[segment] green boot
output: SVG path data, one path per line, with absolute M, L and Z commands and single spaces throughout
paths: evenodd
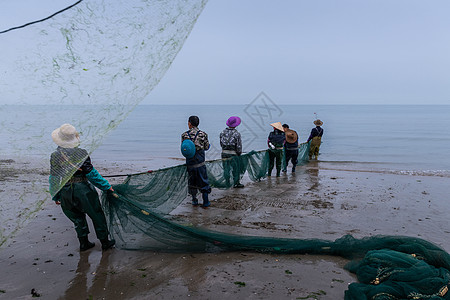
M 95 245 L 96 244 L 89 241 L 87 236 L 79 238 L 80 247 L 80 251 L 85 251 L 94 247 Z
M 104 240 L 101 240 L 102 248 L 103 251 L 107 250 L 111 248 L 115 245 L 115 241 L 114 239 L 110 240 L 106 239 L 102 239 Z

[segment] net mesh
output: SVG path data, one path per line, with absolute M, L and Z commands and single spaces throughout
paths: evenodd
M 59 180 L 54 180 L 51 195 L 55 194 L 77 169 L 78 162 L 83 161 L 100 145 L 104 137 L 121 123 L 139 102 L 143 100 L 162 78 L 182 46 L 207 2 L 206 0 L 181 1 L 139 0 L 120 0 L 114 1 L 88 0 L 75 2 L 73 6 L 40 22 L 23 22 L 33 24 L 12 30 L 3 30 L 0 39 L 2 50 L 0 61 L 2 68 L 0 107 L 0 138 L 2 142 L 0 149 L 0 168 L 6 173 L 2 162 L 23 161 L 28 173 L 49 173 L 49 155 L 57 148 L 50 137 L 51 132 L 65 123 L 70 123 L 80 132 L 82 144 L 87 153 L 77 152 L 82 156 L 72 155 L 59 171 Z M 14 206 L 1 201 L 0 219 L 5 226 L 0 231 L 0 246 L 36 213 L 48 197 L 48 193 L 42 193 L 42 182 L 39 178 L 38 190 L 27 184 L 19 194 L 21 201 L 14 201 Z M 9 189 L 0 189 L 1 199 L 8 199 Z M 22 11 L 28 8 L 16 2 L 5 7 L 19 6 Z M 37 179 L 25 178 L 29 182 Z M 13 179 L 18 175 L 10 173 Z
M 299 239 L 237 235 L 208 230 L 190 225 L 184 225 L 169 214 L 187 197 L 187 182 L 188 176 L 185 164 L 148 173 L 143 173 L 129 176 L 123 184 L 115 185 L 114 189 L 120 195 L 117 199 L 108 194 L 103 194 L 102 199 L 110 226 L 110 232 L 117 242 L 117 246 L 124 249 L 190 253 L 188 252 L 248 251 L 276 254 L 323 254 L 340 256 L 351 260 L 346 266 L 347 270 L 356 274 L 360 282 L 350 284 L 344 299 L 450 299 L 450 293 L 446 293 L 450 282 L 450 255 L 443 249 L 429 242 L 418 238 L 402 236 L 376 236 L 359 239 L 346 235 L 334 241 L 319 239 Z M 231 160 L 223 160 L 207 161 L 206 166 L 212 187 L 228 188 L 234 183 L 226 178 L 242 179 L 243 174 L 247 174 L 251 180 L 258 181 L 266 176 L 268 164 L 268 150 L 252 152 L 235 157 Z M 299 162 L 304 164 L 308 160 L 309 144 L 299 145 Z M 232 168 L 238 169 L 233 173 Z
M 42 22 L 1 34 L 2 54 L 0 61 L 3 73 L 1 82 L 0 119 L 1 157 L 22 156 L 33 161 L 45 174 L 49 168 L 49 156 L 55 147 L 50 137 L 51 131 L 64 123 L 71 123 L 81 132 L 83 148 L 88 152 L 61 161 L 60 179 L 50 194 L 55 194 L 86 157 L 101 144 L 103 138 L 121 122 L 161 79 L 185 41 L 207 1 L 124 0 L 108 1 L 92 0 L 78 2 L 75 6 Z M 360 282 L 351 284 L 346 294 L 346 299 L 450 299 L 448 291 L 450 262 L 449 254 L 442 249 L 422 239 L 397 236 L 378 236 L 358 239 L 348 236 L 332 241 L 317 239 L 293 239 L 253 236 L 241 236 L 211 231 L 174 222 L 169 214 L 187 196 L 187 173 L 184 165 L 152 172 L 130 176 L 124 184 L 115 186 L 119 199 L 103 194 L 103 204 L 107 212 L 111 231 L 119 246 L 126 249 L 146 249 L 177 252 L 254 251 L 269 253 L 303 253 L 337 255 L 354 260 L 346 266 L 352 272 L 356 273 Z M 218 188 L 228 188 L 245 174 L 254 182 L 266 176 L 268 164 L 268 151 L 257 151 L 229 159 L 208 162 L 207 167 L 211 185 Z M 14 213 L 2 200 L 1 218 L 0 245 L 35 213 L 47 198 L 27 197 L 27 193 L 34 193 L 44 185 L 31 183 L 20 195 L 21 201 L 14 201 Z M 306 157 L 308 145 L 301 145 L 299 158 Z M 1 199 L 8 199 L 8 190 L 1 188 Z M 2 167 L 2 176 L 7 170 Z

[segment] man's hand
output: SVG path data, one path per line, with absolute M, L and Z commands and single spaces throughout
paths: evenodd
M 110 192 L 111 195 L 115 198 L 119 198 L 119 195 L 116 193 L 115 193 L 113 188 L 112 187 L 107 191 Z
M 62 203 L 59 201 L 55 201 L 56 206 L 57 205 L 60 205 Z

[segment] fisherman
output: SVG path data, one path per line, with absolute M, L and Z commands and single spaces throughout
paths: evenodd
M 242 152 L 242 145 L 241 136 L 236 127 L 240 125 L 241 119 L 236 116 L 231 116 L 226 122 L 227 127 L 220 134 L 220 144 L 222 148 L 222 152 L 221 156 L 223 160 L 224 175 L 227 186 L 230 186 L 230 168 L 232 171 L 234 188 L 242 188 L 245 186 L 240 183 L 240 176 L 243 171 L 242 165 L 239 158 Z
M 286 172 L 289 161 L 291 161 L 293 166 L 292 168 L 292 172 L 295 173 L 298 160 L 298 135 L 296 131 L 289 129 L 289 125 L 287 124 L 283 124 L 285 135 L 286 140 L 284 145 L 285 155 L 285 163 L 283 167 L 283 172 Z
M 51 155 L 50 164 L 50 192 L 53 196 L 52 198 L 57 205 L 61 205 L 63 212 L 74 224 L 80 246 L 80 251 L 85 251 L 96 245 L 88 240 L 89 228 L 86 219 L 86 214 L 90 217 L 93 223 L 97 237 L 100 241 L 102 246 L 102 250 L 107 250 L 115 245 L 115 241 L 107 239 L 109 234 L 105 216 L 100 203 L 96 187 L 103 191 L 114 192 L 110 184 L 98 172 L 93 166 L 87 151 L 78 147 L 80 143 L 79 133 L 76 131 L 75 127 L 69 124 L 63 124 L 62 126 L 54 130 L 51 135 L 53 140 L 58 147 Z M 74 170 L 76 170 L 74 174 L 70 176 Z
M 267 143 L 268 143 L 269 149 L 268 151 L 269 157 L 268 176 L 271 176 L 272 171 L 274 167 L 274 163 L 276 160 L 276 176 L 279 177 L 280 175 L 282 162 L 283 152 L 283 148 L 285 141 L 285 134 L 281 122 L 277 122 L 270 124 L 274 129 L 269 135 Z
M 323 135 L 323 128 L 320 127 L 324 124 L 323 123 L 320 119 L 318 119 L 313 122 L 316 127 L 312 129 L 309 137 L 307 141 L 307 142 L 311 141 L 309 155 L 309 159 L 310 161 L 313 157 L 317 160 L 318 159 L 320 144 L 321 146 L 321 138 Z
M 207 134 L 205 132 L 198 129 L 199 119 L 197 116 L 190 116 L 188 120 L 188 126 L 189 130 L 183 133 L 181 136 L 182 141 L 189 139 L 195 144 L 195 152 L 194 156 L 190 158 L 186 158 L 186 162 L 188 174 L 188 191 L 192 198 L 192 203 L 195 207 L 199 205 L 196 195 L 198 190 L 201 191 L 203 203 L 200 207 L 206 208 L 210 206 L 210 202 L 208 198 L 208 195 L 211 191 L 208 179 L 205 161 L 205 151 L 209 149 L 210 147 Z

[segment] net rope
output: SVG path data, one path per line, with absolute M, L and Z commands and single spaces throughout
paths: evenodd
M 160 0 L 86 0 L 77 2 L 40 20 L 30 20 L 23 25 L 4 30 L 0 35 L 2 76 L 0 82 L 2 93 L 0 100 L 0 169 L 7 180 L 15 180 L 18 175 L 9 170 L 10 162 L 19 162 L 28 169 L 22 173 L 48 174 L 50 155 L 56 147 L 50 136 L 53 130 L 66 123 L 72 124 L 80 132 L 83 148 L 88 152 L 77 152 L 80 156 L 73 155 L 68 161 L 81 162 L 100 145 L 105 137 L 120 124 L 160 81 L 180 50 L 206 4 L 207 0 L 180 1 Z M 36 185 L 22 185 L 20 179 L 13 182 L 21 187 L 14 205 L 1 201 L 0 218 L 4 226 L 0 231 L 0 246 L 26 224 L 40 209 L 49 196 L 43 187 L 49 185 L 31 176 L 23 180 L 36 181 Z M 54 183 L 51 193 L 52 197 L 77 170 L 78 163 L 65 164 L 58 175 L 62 180 Z M 0 190 L 0 199 L 8 199 L 9 194 L 17 191 L 9 187 Z
M 167 252 L 193 253 L 231 251 L 249 251 L 274 254 L 316 254 L 341 256 L 351 261 L 344 267 L 351 272 L 356 274 L 359 282 L 350 284 L 344 299 L 450 299 L 450 293 L 447 293 L 450 282 L 450 255 L 443 249 L 425 240 L 413 237 L 401 236 L 374 236 L 358 239 L 348 234 L 334 241 L 319 239 L 283 238 L 261 236 L 247 236 L 219 232 L 184 224 L 170 214 L 187 196 L 187 185 L 188 175 L 185 164 L 151 172 L 129 175 L 123 184 L 115 185 L 114 189 L 119 195 L 118 199 L 107 193 L 102 194 L 102 202 L 106 212 L 111 233 L 120 248 L 132 250 L 147 250 Z M 233 168 L 238 168 L 237 176 L 232 180 L 240 180 L 245 173 L 253 181 L 258 181 L 266 177 L 270 150 L 250 152 L 234 158 Z M 211 186 L 225 189 L 233 186 L 233 181 L 227 181 L 226 177 L 233 175 L 223 159 L 205 162 Z M 299 163 L 303 164 L 308 161 L 309 143 L 299 145 Z M 231 172 L 226 176 L 224 171 Z
M 206 0 L 175 1 L 141 0 L 84 0 L 67 9 L 37 22 L 29 22 L 12 30 L 5 30 L 0 34 L 2 71 L 0 109 L 0 121 L 1 157 L 16 156 L 34 162 L 36 169 L 44 173 L 49 169 L 49 155 L 56 149 L 49 134 L 63 123 L 71 123 L 80 131 L 86 153 L 80 156 L 67 159 L 78 163 L 66 164 L 60 175 L 59 188 L 69 179 L 81 162 L 101 144 L 105 136 L 120 124 L 160 81 L 181 48 L 206 4 Z M 183 165 L 147 173 L 129 176 L 123 184 L 115 186 L 120 198 L 111 198 L 111 194 L 103 194 L 102 199 L 113 235 L 123 249 L 146 249 L 175 252 L 253 251 L 265 253 L 302 253 L 337 255 L 353 260 L 345 267 L 357 275 L 359 283 L 351 283 L 345 295 L 346 299 L 450 299 L 448 291 L 450 262 L 449 254 L 438 246 L 418 238 L 398 236 L 378 236 L 356 239 L 348 235 L 333 241 L 317 239 L 293 239 L 269 237 L 232 235 L 179 224 L 168 215 L 187 195 L 187 169 Z M 267 171 L 268 159 L 267 151 L 254 151 L 233 159 L 206 162 L 212 187 L 227 188 L 245 173 L 253 182 L 264 178 Z M 38 211 L 48 196 L 30 196 L 41 190 L 44 183 L 31 182 L 12 207 L 5 208 L 5 201 L 1 202 L 0 218 L 3 226 L 0 232 L 0 246 Z M 9 199 L 7 193 L 2 189 L 0 193 L 1 199 Z M 302 145 L 300 157 L 307 152 Z M 1 160 L 2 174 L 6 172 Z M 57 193 L 58 187 L 50 193 Z

